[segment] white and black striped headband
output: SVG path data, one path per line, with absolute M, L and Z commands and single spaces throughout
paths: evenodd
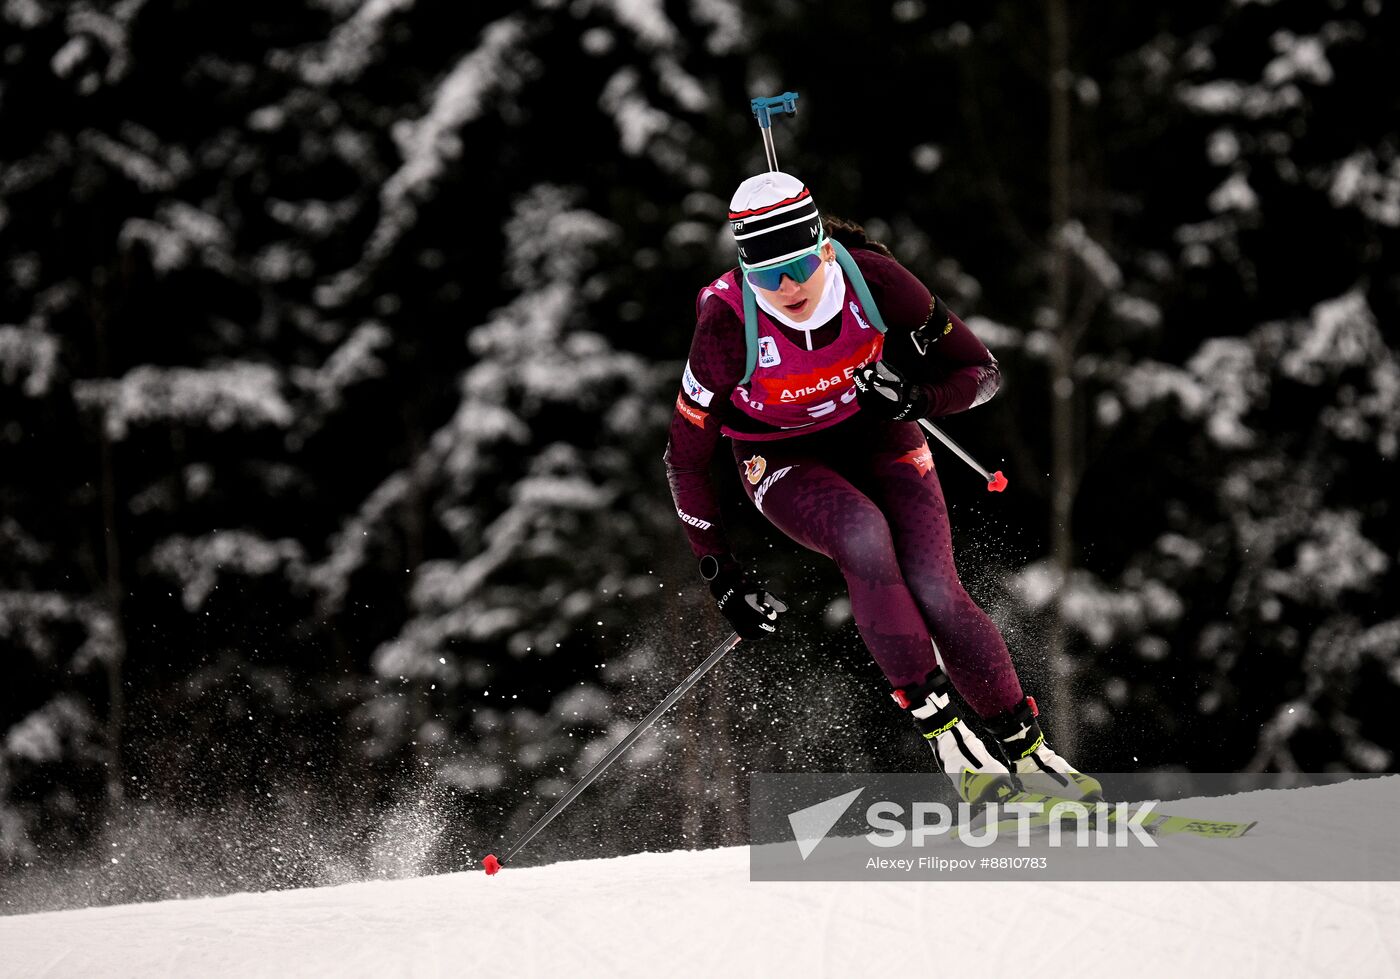
M 804 186 L 799 194 L 773 204 L 738 212 L 729 211 L 729 219 L 741 262 L 750 267 L 772 264 L 790 259 L 810 250 L 822 240 L 822 226 L 819 214 L 808 188 Z

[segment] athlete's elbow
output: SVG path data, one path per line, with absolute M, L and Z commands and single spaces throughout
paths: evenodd
M 685 452 L 677 450 L 673 439 L 669 440 L 661 458 L 668 478 L 708 471 L 708 458 L 702 463 Z
M 989 401 L 1000 391 L 1002 376 L 997 361 L 993 357 L 989 364 L 983 366 L 978 369 L 976 394 L 970 407 L 976 407 Z

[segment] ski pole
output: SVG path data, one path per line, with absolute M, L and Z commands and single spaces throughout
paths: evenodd
M 762 137 L 769 170 L 778 171 L 778 165 L 771 133 L 771 114 L 776 110 L 783 114 L 795 115 L 798 92 L 785 92 L 780 95 L 771 97 L 759 97 L 751 99 L 751 109 L 758 122 Z M 1009 482 L 1001 471 L 989 472 L 952 439 L 927 419 L 920 419 L 919 424 L 942 442 L 983 477 L 987 482 L 987 490 L 994 492 L 1003 492 Z
M 655 708 L 615 746 L 564 796 L 541 818 L 499 859 L 492 853 L 482 859 L 483 867 L 488 875 L 494 875 L 572 802 L 618 758 L 623 754 L 672 706 L 712 668 L 742 641 L 736 632 L 722 643 Z
M 919 423 L 924 429 L 938 439 L 981 475 L 987 482 L 987 490 L 993 492 L 1002 492 L 1008 484 L 1008 480 L 1000 470 L 993 473 L 987 470 L 949 436 L 927 419 L 920 418 Z

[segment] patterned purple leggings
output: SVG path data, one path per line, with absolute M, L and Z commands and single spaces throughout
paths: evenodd
M 835 560 L 847 583 L 853 614 L 863 640 L 893 687 L 920 682 L 936 664 L 932 641 L 936 641 L 947 672 L 957 690 L 979 716 L 990 717 L 1015 707 L 1024 695 L 1002 635 L 961 584 L 953 559 L 948 513 L 924 434 L 916 423 L 871 423 L 857 417 L 826 432 L 767 442 L 732 441 L 747 494 L 771 523 L 803 546 Z

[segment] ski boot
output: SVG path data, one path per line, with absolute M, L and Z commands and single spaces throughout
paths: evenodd
M 988 731 L 997 739 L 1011 764 L 1011 768 L 1024 791 L 1064 798 L 1094 802 L 1103 799 L 1102 785 L 1091 776 L 1080 773 L 1048 746 L 1037 721 L 1038 709 L 1033 698 L 1027 697 L 1012 710 L 984 722 Z
M 952 683 L 941 668 L 934 668 L 920 684 L 896 689 L 891 695 L 898 705 L 909 710 L 916 725 L 932 749 L 938 770 L 951 779 L 960 798 L 969 803 L 990 801 L 1016 790 L 1009 770 L 959 717 L 949 695 Z

